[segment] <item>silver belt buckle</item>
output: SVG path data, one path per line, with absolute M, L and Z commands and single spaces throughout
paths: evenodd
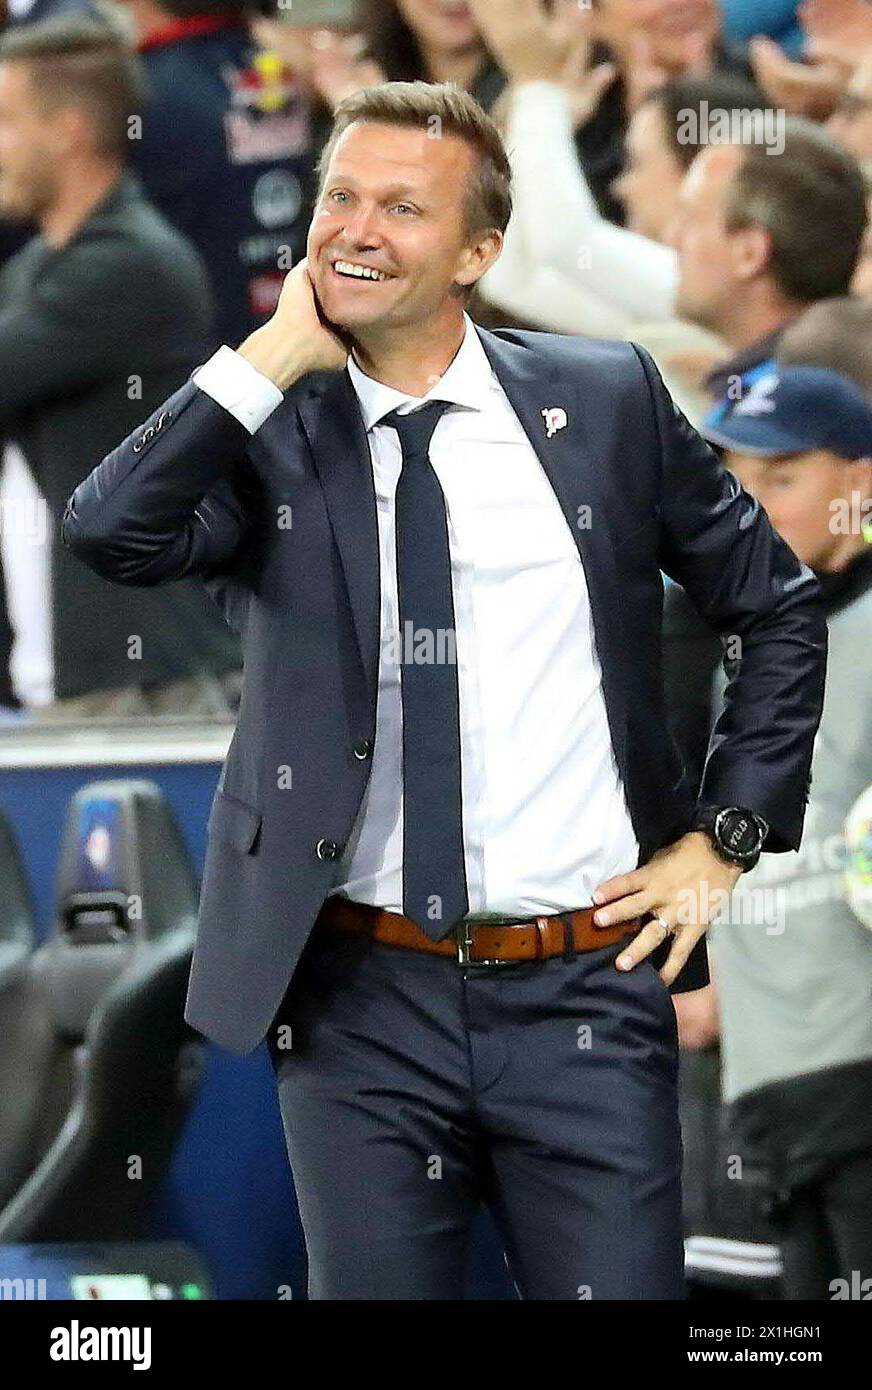
M 458 964 L 462 966 L 471 965 L 472 931 L 473 924 L 465 918 L 456 924 L 454 931 L 456 946 L 456 956 Z
M 476 924 L 465 917 L 455 925 L 454 932 L 457 950 L 456 957 L 458 964 L 464 967 L 474 969 L 480 967 L 510 967 L 525 963 L 521 961 L 504 960 L 487 958 L 473 959 L 471 953 L 473 942 L 472 932 Z

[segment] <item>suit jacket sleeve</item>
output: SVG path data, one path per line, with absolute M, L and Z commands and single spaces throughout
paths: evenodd
M 235 600 L 227 591 L 225 578 L 251 525 L 257 502 L 257 478 L 244 456 L 250 436 L 244 426 L 189 380 L 93 470 L 68 500 L 62 524 L 62 540 L 87 566 L 106 579 L 123 585 L 152 586 L 194 575 L 211 582 L 212 596 L 223 606 L 230 625 L 237 628 Z
M 720 634 L 729 663 L 723 708 L 712 733 L 699 796 L 700 804 L 743 806 L 760 814 L 771 826 L 765 849 L 777 852 L 799 848 L 808 794 L 813 746 L 822 711 L 826 665 L 827 631 L 817 580 L 774 530 L 761 506 L 745 491 L 673 403 L 649 354 L 635 345 L 644 369 L 656 417 L 663 471 L 661 491 L 661 569 L 683 586 L 703 618 Z

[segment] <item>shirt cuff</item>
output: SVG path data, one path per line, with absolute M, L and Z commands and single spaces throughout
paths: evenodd
M 237 419 L 253 435 L 283 400 L 283 394 L 279 388 L 244 357 L 226 345 L 222 345 L 212 357 L 191 375 L 194 383 Z

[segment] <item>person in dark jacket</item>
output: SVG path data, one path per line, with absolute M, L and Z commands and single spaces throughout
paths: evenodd
M 303 253 L 313 194 L 317 136 L 312 98 L 307 85 L 283 63 L 278 54 L 260 49 L 250 30 L 250 19 L 260 8 L 249 0 L 127 0 L 149 91 L 140 126 L 130 143 L 132 160 L 150 200 L 197 248 L 209 272 L 217 309 L 213 346 L 245 337 L 272 314 L 285 273 Z
M 394 83 L 360 92 L 339 106 L 305 261 L 288 275 L 274 320 L 238 349 L 225 345 L 100 464 L 69 500 L 62 537 L 82 561 L 119 584 L 161 584 L 188 573 L 223 582 L 247 612 L 244 708 L 215 798 L 186 1019 L 240 1054 L 268 1042 L 309 1253 L 310 1298 L 452 1298 L 458 1291 L 471 1218 L 483 1200 L 492 1208 L 520 1297 L 538 1299 L 682 1297 L 675 1015 L 671 995 L 705 933 L 691 900 L 729 886 L 763 847 L 780 853 L 797 846 L 826 664 L 816 583 L 693 432 L 642 348 L 544 334 L 477 330 L 462 308 L 469 289 L 498 257 L 511 209 L 510 164 L 494 124 L 467 94 L 450 85 Z M 664 721 L 659 638 L 662 567 L 686 585 L 722 632 L 741 631 L 746 652 L 700 788 L 689 787 Z M 593 1024 L 592 1065 L 579 1072 L 578 1010 Z M 427 1182 L 427 1155 L 449 1154 L 450 1182 Z M 467 594 L 464 555 L 489 553 Z M 382 443 L 394 448 L 391 483 L 382 487 Z M 518 963 L 509 986 L 478 975 Z M 653 919 L 626 942 L 622 927 L 642 912 Z M 600 956 L 606 932 L 621 932 L 617 953 Z M 660 976 L 653 955 L 675 937 Z M 454 545 L 446 518 L 467 518 Z M 292 501 L 293 531 L 275 525 Z M 630 835 L 616 860 L 612 830 Z M 417 645 L 404 661 L 394 635 Z M 501 883 L 480 865 L 505 864 Z
M 55 714 L 129 713 L 156 709 L 226 713 L 228 707 L 219 678 L 241 666 L 238 641 L 204 591 L 189 581 L 161 591 L 123 591 L 86 572 L 58 542 L 59 525 L 68 492 L 89 472 L 92 457 L 181 384 L 202 357 L 210 332 L 211 305 L 205 272 L 193 249 L 144 201 L 140 184 L 124 167 L 128 119 L 138 106 L 137 60 L 118 35 L 85 20 L 56 20 L 17 29 L 0 37 L 0 215 L 36 221 L 40 231 L 0 272 L 0 436 L 20 446 L 46 503 L 51 525 Z

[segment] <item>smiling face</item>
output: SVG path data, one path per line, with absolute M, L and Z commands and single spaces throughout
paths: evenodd
M 308 236 L 307 266 L 325 317 L 357 338 L 420 326 L 435 319 L 460 320 L 464 301 L 456 286 L 473 284 L 500 252 L 500 233 L 470 235 L 466 227 L 467 191 L 477 155 L 465 141 L 448 135 L 433 140 L 427 130 L 357 120 L 339 136 L 328 165 Z

